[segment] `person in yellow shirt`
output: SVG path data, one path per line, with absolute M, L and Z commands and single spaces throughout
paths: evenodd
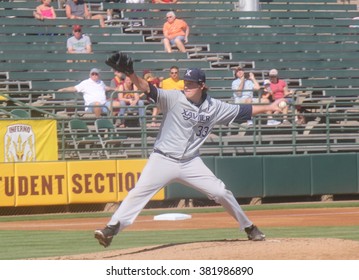
M 167 90 L 174 90 L 172 89 L 180 90 L 184 90 L 184 80 L 181 80 L 179 77 L 179 68 L 176 66 L 172 66 L 170 69 L 170 77 L 162 81 L 162 89 Z

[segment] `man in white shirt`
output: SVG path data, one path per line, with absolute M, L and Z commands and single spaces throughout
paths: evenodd
M 113 101 L 111 107 L 111 101 L 106 99 L 106 91 L 115 91 L 117 89 L 106 86 L 100 78 L 100 70 L 96 68 L 92 68 L 90 72 L 89 78 L 79 83 L 78 85 L 64 88 L 58 90 L 58 92 L 82 92 L 87 112 L 94 113 L 96 117 L 100 117 L 102 113 L 107 114 L 113 106 L 114 107 L 119 106 L 119 102 Z

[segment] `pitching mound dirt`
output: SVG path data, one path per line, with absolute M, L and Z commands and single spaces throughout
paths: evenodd
M 335 239 L 269 239 L 263 242 L 253 242 L 245 240 L 228 240 L 208 242 L 203 242 L 180 244 L 171 244 L 131 249 L 110 251 L 97 253 L 58 257 L 52 259 L 71 260 L 71 259 L 78 260 L 241 260 L 239 259 L 248 260 L 340 260 L 359 259 L 359 242 L 347 240 Z

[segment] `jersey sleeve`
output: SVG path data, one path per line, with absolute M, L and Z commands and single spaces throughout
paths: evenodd
M 250 104 L 244 104 L 240 105 L 236 105 L 239 106 L 239 111 L 237 115 L 234 120 L 236 122 L 242 123 L 243 122 L 250 120 L 252 116 L 252 105 Z
M 224 125 L 228 125 L 233 122 L 233 121 L 238 114 L 239 111 L 239 107 L 240 106 L 231 104 L 217 100 L 213 101 L 215 102 L 217 108 L 216 119 L 217 119 L 216 122 L 218 124 Z
M 148 93 L 148 97 L 154 101 L 156 103 L 157 103 L 158 97 L 158 93 L 157 89 L 153 84 L 149 83 L 148 83 L 150 90 L 149 95 Z
M 220 105 L 218 106 L 217 115 L 217 124 L 228 125 L 232 123 L 233 122 L 243 122 L 251 119 L 252 115 L 252 105 L 248 104 L 237 105 L 233 104 L 229 104 L 224 102 L 220 102 Z

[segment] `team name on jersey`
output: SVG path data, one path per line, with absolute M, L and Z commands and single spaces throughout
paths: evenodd
M 196 121 L 200 123 L 204 123 L 209 121 L 210 120 L 210 116 L 202 114 L 198 114 L 194 112 L 183 109 L 182 115 L 184 120 L 188 120 L 191 119 Z

